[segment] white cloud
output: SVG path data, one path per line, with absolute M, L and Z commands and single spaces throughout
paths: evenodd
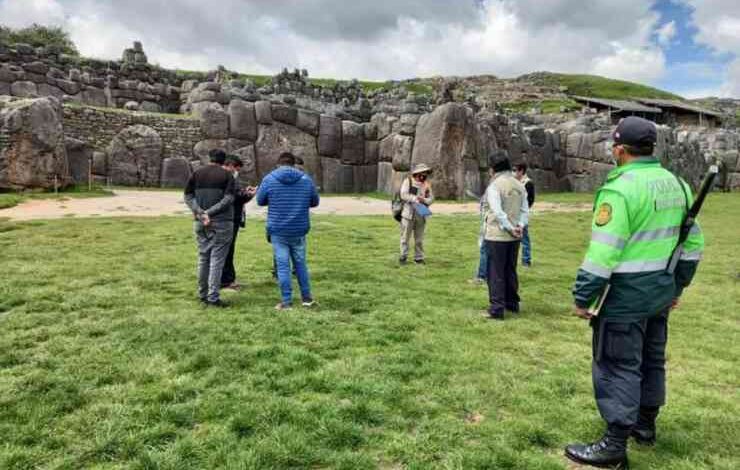
M 725 81 L 721 89 L 721 96 L 740 98 L 740 58 L 733 61 L 728 68 Z
M 596 74 L 608 76 L 609 77 L 646 82 L 652 82 L 659 79 L 664 75 L 666 68 L 665 57 L 663 53 L 660 49 L 654 47 L 636 48 L 628 48 L 617 45 L 614 54 L 608 56 L 596 58 L 592 69 Z
M 54 0 L 0 0 L 0 24 L 12 27 L 23 27 L 35 22 L 37 23 L 51 25 L 61 25 L 65 22 L 64 9 L 58 1 Z
M 676 23 L 673 20 L 661 26 L 656 32 L 656 35 L 658 42 L 661 46 L 666 47 L 670 45 L 673 41 L 677 33 Z
M 694 39 L 698 43 L 703 44 L 713 49 L 721 57 L 729 56 L 729 63 L 725 71 L 722 86 L 712 94 L 728 97 L 740 97 L 740 3 L 736 0 L 682 0 L 693 8 L 692 19 L 694 26 L 698 29 Z

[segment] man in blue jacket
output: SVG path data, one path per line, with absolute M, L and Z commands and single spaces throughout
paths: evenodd
M 291 259 L 295 268 L 304 307 L 310 307 L 315 304 L 311 292 L 309 274 L 306 261 L 306 245 L 305 238 L 310 229 L 309 208 L 319 206 L 319 195 L 311 178 L 303 172 L 295 168 L 296 156 L 286 151 L 278 158 L 278 167 L 264 178 L 257 193 L 257 203 L 261 206 L 268 206 L 267 232 L 271 240 L 277 265 L 278 282 L 281 292 L 281 301 L 276 307 L 277 311 L 292 308 Z

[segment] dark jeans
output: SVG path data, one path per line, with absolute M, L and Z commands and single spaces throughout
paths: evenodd
M 665 353 L 667 341 L 668 310 L 647 319 L 623 323 L 605 318 L 596 317 L 592 320 L 593 336 L 592 346 L 593 350 L 592 375 L 595 398 L 602 418 L 611 426 L 632 427 L 637 421 L 640 408 L 656 408 L 665 404 Z
M 236 242 L 240 226 L 237 222 L 234 226 L 233 236 L 226 259 L 223 270 L 221 281 L 222 288 L 236 282 L 236 272 L 234 263 L 234 259 Z
M 531 264 L 531 242 L 528 230 L 528 226 L 523 227 L 523 233 L 521 242 L 522 248 L 522 263 L 526 265 Z
M 488 252 L 488 268 L 489 310 L 489 314 L 503 314 L 505 309 L 518 310 L 519 304 L 517 266 L 518 252 L 520 241 L 502 242 L 485 241 Z
M 480 252 L 478 269 L 476 275 L 476 279 L 486 280 L 488 277 L 488 246 L 484 239 L 484 241 L 481 244 L 479 252 Z

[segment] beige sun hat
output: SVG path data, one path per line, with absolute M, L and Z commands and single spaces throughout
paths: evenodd
M 430 168 L 427 164 L 422 163 L 415 165 L 410 174 L 414 175 L 422 173 L 431 173 L 432 171 L 431 166 Z

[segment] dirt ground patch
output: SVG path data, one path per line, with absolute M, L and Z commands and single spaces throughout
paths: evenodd
M 58 200 L 30 200 L 12 208 L 0 210 L 0 216 L 16 221 L 78 217 L 108 217 L 141 216 L 147 217 L 181 215 L 185 215 L 189 212 L 183 201 L 182 193 L 178 191 L 114 190 L 114 197 Z M 332 196 L 322 198 L 320 206 L 311 212 L 315 214 L 344 215 L 390 215 L 390 202 L 379 199 L 360 196 Z M 439 203 L 431 207 L 434 214 L 476 214 L 480 210 L 477 202 L 466 203 Z M 538 202 L 532 213 L 586 211 L 591 209 L 590 204 L 570 204 Z M 258 207 L 253 200 L 247 206 L 247 213 L 251 216 L 265 216 L 266 208 Z

